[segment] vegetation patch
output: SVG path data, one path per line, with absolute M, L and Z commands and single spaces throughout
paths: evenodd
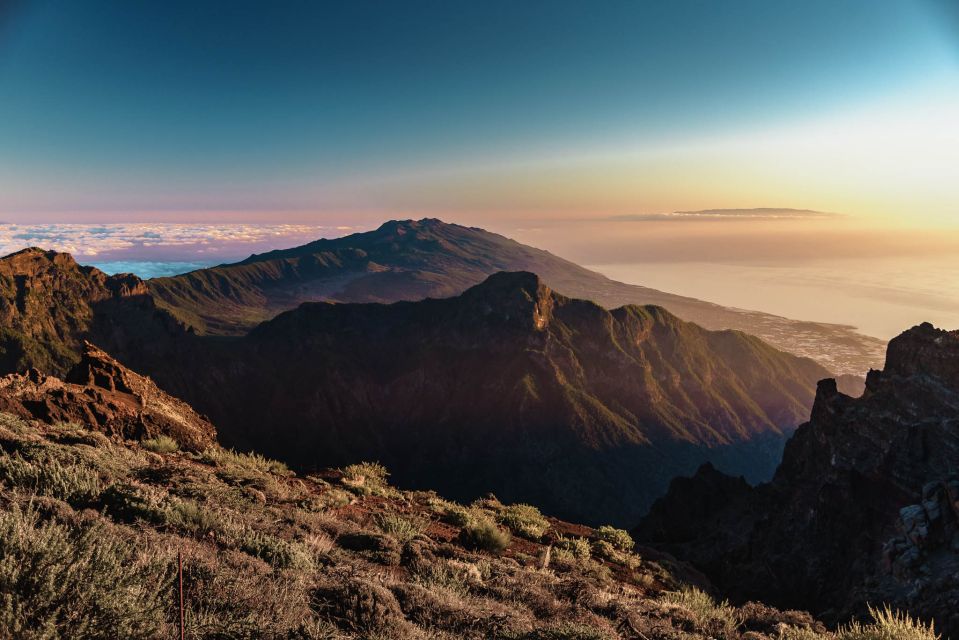
M 490 519 L 479 517 L 461 529 L 460 540 L 463 545 L 469 548 L 482 550 L 494 553 L 500 553 L 509 546 L 511 539 L 509 532 L 502 530 Z
M 512 533 L 531 540 L 539 540 L 549 528 L 549 523 L 536 507 L 526 504 L 515 504 L 504 507 L 499 515 L 500 522 L 509 528 Z
M 162 435 L 155 438 L 151 438 L 141 441 L 141 446 L 145 449 L 154 453 L 167 454 L 175 452 L 179 450 L 179 443 L 171 437 Z
M 0 512 L 0 612 L 0 635 L 25 640 L 45 640 L 49 638 L 120 638 L 143 639 L 159 637 L 168 607 L 168 591 L 174 568 L 167 554 L 139 554 L 129 541 L 101 523 L 77 529 L 50 522 L 41 522 L 34 511 L 15 506 Z

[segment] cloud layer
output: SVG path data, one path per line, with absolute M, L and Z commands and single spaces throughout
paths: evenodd
M 336 237 L 353 231 L 353 227 L 300 224 L 175 224 L 153 223 L 103 224 L 0 224 L 0 254 L 5 255 L 24 248 L 33 246 L 71 253 L 79 258 L 96 258 L 100 260 L 193 260 L 207 262 L 240 258 L 256 252 L 299 245 L 322 237 Z

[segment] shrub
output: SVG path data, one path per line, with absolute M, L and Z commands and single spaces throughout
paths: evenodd
M 477 566 L 467 563 L 438 559 L 433 562 L 425 562 L 417 564 L 411 572 L 413 581 L 429 588 L 439 587 L 445 589 L 461 596 L 465 596 L 469 594 L 472 585 L 483 582 Z
M 472 525 L 477 518 L 473 511 L 468 508 L 458 504 L 454 504 L 443 514 L 442 519 L 449 524 L 460 527 L 466 527 Z
M 22 457 L 19 452 L 11 456 L 0 456 L 0 479 L 8 482 L 12 485 L 40 495 L 51 496 L 73 504 L 86 502 L 94 499 L 100 492 L 100 479 L 98 473 L 86 465 L 78 464 L 64 464 L 45 450 L 41 450 L 28 460 Z
M 310 571 L 315 567 L 312 554 L 300 544 L 292 543 L 263 532 L 251 531 L 246 533 L 241 542 L 240 548 L 250 555 L 261 558 L 272 566 L 283 569 L 289 568 Z
M 598 557 L 613 561 L 618 560 L 621 555 L 612 544 L 605 540 L 595 540 L 592 545 L 592 554 Z
M 597 539 L 607 542 L 620 551 L 629 552 L 633 550 L 635 544 L 632 538 L 628 532 L 624 530 L 615 528 L 611 526 L 605 525 L 599 528 L 596 532 Z
M 507 634 L 505 638 L 520 640 L 610 640 L 611 636 L 607 632 L 585 625 L 573 623 L 561 623 L 561 624 L 540 628 L 527 633 L 517 634 Z
M 40 523 L 35 512 L 14 507 L 0 514 L 0 634 L 25 640 L 38 640 L 50 638 L 74 638 L 82 640 L 97 638 L 160 638 L 167 604 L 165 600 L 173 576 L 172 565 L 167 559 L 136 554 L 129 542 L 100 524 L 78 531 L 51 522 Z
M 167 522 L 168 516 L 168 507 L 165 494 L 155 488 L 126 483 L 115 483 L 102 492 L 100 496 L 100 501 L 109 515 L 116 519 L 127 522 L 133 522 L 140 520 L 156 524 L 161 524 Z
M 888 606 L 881 609 L 877 609 L 870 606 L 869 611 L 873 619 L 872 624 L 864 625 L 858 622 L 854 622 L 838 631 L 836 640 L 939 640 L 940 636 L 936 634 L 932 623 L 927 625 L 903 612 L 891 610 Z
M 724 637 L 732 637 L 736 635 L 736 631 L 743 621 L 737 609 L 725 600 L 718 603 L 710 596 L 697 588 L 687 588 L 680 591 L 666 593 L 663 599 L 668 603 L 682 607 L 690 611 L 699 623 L 704 626 L 717 627 L 718 634 Z
M 363 462 L 349 465 L 342 470 L 344 483 L 364 493 L 376 493 L 380 492 L 387 487 L 387 479 L 389 474 L 386 468 L 378 462 Z
M 786 626 L 781 626 L 776 640 L 824 640 L 824 636 L 809 628 L 804 627 Z
M 220 529 L 220 520 L 214 513 L 204 509 L 194 502 L 186 500 L 177 500 L 167 512 L 166 522 L 191 532 L 202 534 Z
M 560 536 L 556 543 L 556 548 L 569 554 L 579 560 L 588 560 L 591 555 L 590 544 L 586 539 L 581 537 L 573 538 Z
M 405 518 L 396 514 L 380 514 L 376 520 L 377 525 L 383 532 L 392 536 L 402 543 L 406 543 L 424 532 L 427 527 L 427 523 L 416 519 Z
M 179 443 L 171 437 L 163 435 L 157 437 L 144 440 L 140 443 L 143 448 L 152 452 L 166 454 L 176 452 L 179 448 Z
M 290 473 L 288 467 L 282 462 L 270 459 L 256 453 L 245 453 L 219 447 L 209 447 L 200 456 L 201 461 L 223 467 L 238 467 L 245 470 L 263 473 L 271 473 L 281 475 L 286 475 Z
M 536 507 L 526 504 L 515 504 L 505 507 L 500 514 L 500 522 L 507 526 L 515 534 L 533 540 L 539 540 L 549 528 L 549 524 Z
M 509 533 L 500 529 L 494 522 L 485 518 L 476 518 L 473 522 L 463 528 L 460 534 L 460 540 L 464 546 L 475 549 L 480 549 L 495 553 L 499 553 L 508 547 L 511 539 Z
M 430 506 L 433 511 L 439 514 L 441 520 L 454 526 L 461 527 L 467 526 L 473 521 L 474 517 L 472 512 L 469 508 L 459 504 L 438 498 L 430 499 Z

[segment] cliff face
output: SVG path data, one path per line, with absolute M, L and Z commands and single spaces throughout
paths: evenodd
M 693 561 L 734 597 L 745 598 L 760 594 L 782 605 L 807 607 L 831 619 L 861 613 L 867 603 L 887 602 L 934 620 L 948 635 L 959 636 L 959 615 L 954 605 L 959 597 L 959 463 L 959 332 L 945 332 L 923 323 L 891 341 L 884 370 L 870 372 L 862 398 L 852 398 L 839 393 L 831 379 L 820 382 L 811 418 L 787 444 L 782 464 L 769 484 L 739 492 L 724 504 L 716 500 L 714 471 L 702 470 L 691 480 L 677 480 L 637 529 L 637 535 Z M 685 505 L 696 504 L 702 503 L 691 516 Z
M 63 375 L 77 363 L 83 350 L 83 340 L 89 338 L 112 349 L 115 345 L 150 342 L 172 329 L 175 324 L 170 317 L 164 321 L 143 281 L 130 274 L 107 275 L 95 268 L 78 265 L 69 254 L 30 248 L 0 259 L 0 371 L 11 372 L 35 368 L 49 374 Z
M 185 403 L 163 392 L 149 379 L 132 372 L 100 349 L 86 342 L 80 362 L 69 373 L 66 380 L 44 375 L 33 369 L 23 374 L 10 374 L 0 378 L 0 411 L 53 424 L 65 422 L 82 424 L 106 434 L 129 440 L 140 440 L 168 435 L 184 448 L 199 451 L 216 443 L 214 426 Z

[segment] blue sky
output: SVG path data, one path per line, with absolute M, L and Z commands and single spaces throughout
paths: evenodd
M 0 217 L 8 221 L 319 220 L 444 213 L 480 224 L 505 217 L 604 216 L 719 207 L 792 206 L 944 225 L 956 217 L 952 141 L 959 133 L 959 22 L 949 3 L 930 0 L 663 2 L 484 1 L 328 2 L 84 2 L 0 2 L 0 72 Z M 867 146 L 880 137 L 879 153 Z

